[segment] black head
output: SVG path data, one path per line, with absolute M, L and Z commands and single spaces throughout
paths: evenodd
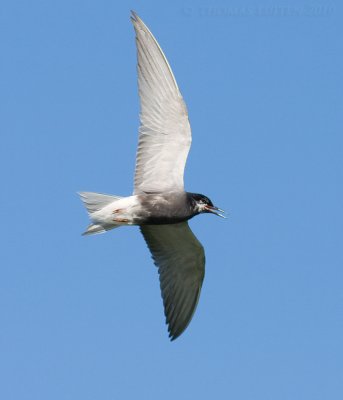
M 194 204 L 198 204 L 207 205 L 211 207 L 213 207 L 213 203 L 212 202 L 207 196 L 200 194 L 195 193 L 191 193 L 192 200 L 194 201 Z
M 217 211 L 224 212 L 224 211 L 214 206 L 211 200 L 206 196 L 201 194 L 193 193 L 189 193 L 189 197 L 190 196 L 193 209 L 196 213 L 212 213 L 221 217 L 225 218 L 225 216 L 217 212 Z

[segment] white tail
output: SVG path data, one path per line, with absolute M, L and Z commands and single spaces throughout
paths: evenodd
M 100 210 L 109 204 L 121 199 L 122 197 L 118 196 L 102 194 L 93 192 L 79 192 L 80 197 L 84 204 L 89 214 L 90 218 L 92 218 L 92 214 Z M 90 224 L 87 229 L 83 234 L 84 235 L 97 234 L 106 232 L 108 230 L 117 227 L 113 225 L 107 229 L 103 226 L 98 224 Z
M 89 214 L 91 214 L 102 209 L 103 208 L 107 205 L 113 202 L 122 198 L 122 197 L 118 196 L 103 194 L 92 192 L 78 192 Z
M 92 224 L 90 224 L 87 228 L 85 232 L 82 233 L 83 237 L 85 235 L 98 234 L 106 232 L 106 229 L 100 225 Z

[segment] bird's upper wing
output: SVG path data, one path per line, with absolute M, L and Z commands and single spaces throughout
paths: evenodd
M 183 176 L 187 157 L 191 143 L 191 131 L 186 107 L 168 62 L 156 40 L 143 22 L 136 14 L 132 13 L 132 20 L 136 34 L 138 82 L 141 105 L 139 137 L 134 184 L 134 193 L 147 192 L 161 192 L 184 189 Z
M 155 264 L 159 269 L 160 284 L 169 335 L 172 341 L 179 336 L 186 328 L 191 320 L 197 305 L 205 272 L 205 256 L 203 247 L 197 239 L 189 227 L 187 222 L 183 222 L 177 224 L 141 226 L 140 228 L 146 242 L 152 254 Z

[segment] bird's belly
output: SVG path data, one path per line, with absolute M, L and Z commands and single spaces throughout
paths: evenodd
M 191 218 L 188 216 L 173 216 L 165 215 L 161 214 L 161 215 L 148 216 L 148 217 L 142 219 L 140 223 L 140 225 L 157 225 L 174 224 L 186 221 Z
M 191 218 L 191 215 L 187 214 L 183 211 L 176 209 L 171 205 L 167 204 L 155 204 L 143 207 L 142 212 L 137 214 L 140 221 L 138 224 L 143 225 L 154 225 L 173 224 L 182 222 L 187 220 Z

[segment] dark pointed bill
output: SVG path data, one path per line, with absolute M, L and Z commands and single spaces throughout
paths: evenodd
M 207 211 L 214 214 L 218 216 L 226 219 L 227 217 L 222 214 L 226 212 L 225 211 L 217 207 L 213 206 L 208 206 L 208 205 L 205 207 L 206 211 Z

